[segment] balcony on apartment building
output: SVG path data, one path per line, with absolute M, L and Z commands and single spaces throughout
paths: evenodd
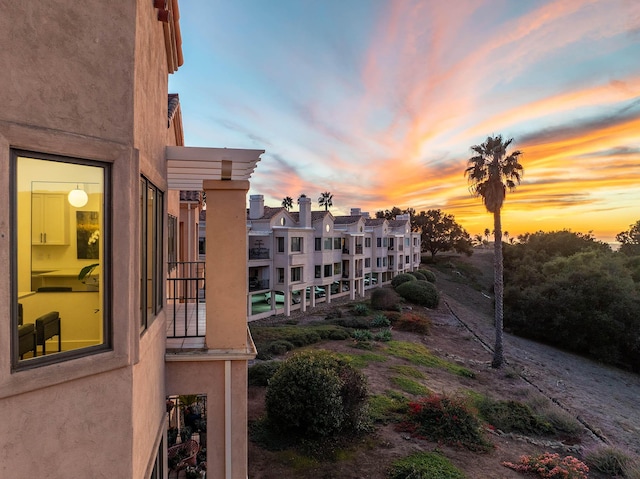
M 167 319 L 167 349 L 199 349 L 204 347 L 204 339 L 206 327 L 205 302 L 205 261 L 192 261 L 190 262 L 172 262 L 168 264 L 169 270 L 166 288 L 166 304 L 165 308 Z

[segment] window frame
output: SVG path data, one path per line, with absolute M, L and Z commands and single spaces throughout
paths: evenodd
M 163 242 L 164 236 L 164 192 L 143 175 L 140 175 L 140 224 L 141 228 L 140 235 L 140 309 L 139 326 L 141 335 L 148 330 L 163 309 L 164 303 L 164 246 Z M 148 202 L 150 189 L 155 193 L 153 208 L 152 228 L 155 234 L 149 243 L 149 221 L 148 208 L 144 207 Z M 148 283 L 149 279 L 147 271 L 151 265 L 151 298 L 148 297 L 149 288 L 145 287 Z M 148 244 L 151 244 L 151 258 L 149 258 Z M 150 308 L 152 314 L 148 314 Z
M 9 260 L 10 282 L 10 343 L 11 373 L 65 362 L 75 359 L 113 350 L 112 284 L 111 278 L 112 258 L 112 164 L 91 159 L 52 154 L 30 150 L 11 148 L 9 166 L 9 221 L 11 229 L 9 240 L 10 248 Z M 17 178 L 19 157 L 52 162 L 101 168 L 103 172 L 103 214 L 102 231 L 100 237 L 104 257 L 100 259 L 102 275 L 101 288 L 104 288 L 102 292 L 102 334 L 103 340 L 101 344 L 79 348 L 22 360 L 19 357 L 18 319 L 19 312 L 18 285 L 18 230 L 17 226 L 18 212 L 18 191 Z

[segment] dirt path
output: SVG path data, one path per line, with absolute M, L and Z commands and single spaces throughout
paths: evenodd
M 582 357 L 522 338 L 504 333 L 505 359 L 511 367 L 541 392 L 577 418 L 605 442 L 623 447 L 640 454 L 640 376 L 621 370 L 603 365 Z M 492 300 L 487 294 L 449 280 L 450 275 L 439 274 L 437 284 L 451 313 L 487 345 L 492 345 L 494 341 Z M 486 272 L 492 260 L 492 254 L 476 256 L 474 264 Z

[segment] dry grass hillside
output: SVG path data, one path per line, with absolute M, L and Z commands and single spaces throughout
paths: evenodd
M 588 360 L 519 338 L 505 336 L 506 366 L 500 370 L 492 369 L 490 346 L 493 342 L 491 285 L 492 281 L 492 253 L 482 249 L 469 258 L 453 256 L 440 259 L 437 265 L 427 267 L 437 274 L 436 285 L 441 295 L 440 306 L 434 310 L 413 306 L 412 313 L 427 315 L 432 324 L 427 335 L 393 330 L 394 344 L 413 344 L 442 361 L 419 364 L 393 352 L 388 343 L 374 343 L 370 350 L 359 349 L 353 340 L 319 342 L 309 347 L 331 350 L 353 357 L 368 379 L 370 396 L 378 398 L 401 395 L 412 401 L 431 393 L 465 397 L 481 395 L 498 400 L 513 400 L 537 405 L 554 417 L 576 423 L 578 431 L 574 437 L 547 438 L 522 434 L 503 434 L 486 426 L 484 435 L 494 446 L 489 452 L 479 453 L 418 438 L 402 430 L 393 419 L 377 421 L 372 432 L 338 445 L 339 451 L 326 457 L 309 457 L 294 448 L 271 451 L 252 441 L 249 448 L 250 479 L 302 478 L 379 479 L 387 478 L 389 468 L 393 461 L 419 451 L 439 451 L 469 478 L 518 478 L 524 476 L 501 465 L 502 461 L 517 461 L 520 456 L 548 451 L 579 456 L 584 450 L 608 443 L 640 452 L 640 377 L 600 365 Z M 277 317 L 254 323 L 251 327 L 296 323 L 298 327 L 324 321 L 328 312 L 337 308 L 348 314 L 351 306 L 343 300 L 291 318 Z M 249 388 L 249 418 L 252 423 L 264 416 L 265 387 Z M 610 476 L 592 472 L 588 477 L 599 478 Z M 456 374 L 456 367 L 473 373 Z M 405 376 L 411 370 L 410 379 Z

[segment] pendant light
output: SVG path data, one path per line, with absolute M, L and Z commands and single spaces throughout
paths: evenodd
M 79 188 L 79 185 L 77 185 L 76 189 L 70 191 L 68 195 L 68 202 L 73 206 L 77 208 L 82 207 L 86 205 L 88 201 L 88 197 L 87 193 L 83 190 Z

